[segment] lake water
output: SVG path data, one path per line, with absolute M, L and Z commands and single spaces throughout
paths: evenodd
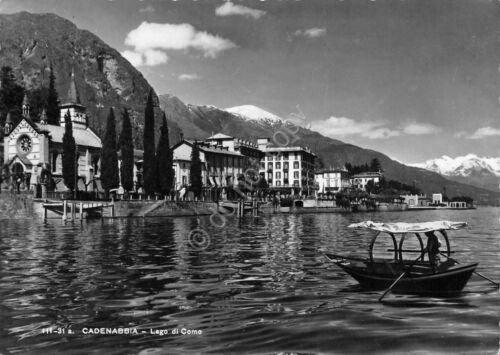
M 453 256 L 462 261 L 480 261 L 477 271 L 500 282 L 500 209 L 481 208 L 467 211 L 437 211 L 335 214 L 278 215 L 266 217 L 246 217 L 240 222 L 232 217 L 168 218 L 101 220 L 63 224 L 60 220 L 38 221 L 2 220 L 0 226 L 0 353 L 67 354 L 184 354 L 188 353 L 237 354 L 319 353 L 338 354 L 498 354 L 500 312 L 499 293 L 486 281 L 474 275 L 460 297 L 444 299 L 389 294 L 383 304 L 376 302 L 381 293 L 360 290 L 355 281 L 325 259 L 324 252 L 347 253 L 368 245 L 366 235 L 345 228 L 351 223 L 365 220 L 414 222 L 445 219 L 470 222 L 466 229 L 450 233 L 452 246 L 461 251 Z M 90 334 L 95 328 L 134 333 L 101 335 Z

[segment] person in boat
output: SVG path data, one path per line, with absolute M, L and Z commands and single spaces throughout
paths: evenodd
M 440 262 L 440 258 L 439 257 L 440 251 L 439 249 L 441 245 L 438 238 L 433 231 L 432 231 L 424 233 L 427 237 L 427 245 L 426 249 L 428 253 L 429 259 L 430 262 L 432 267 L 436 267 L 439 266 Z

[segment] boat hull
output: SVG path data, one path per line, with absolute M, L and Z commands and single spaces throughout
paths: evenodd
M 364 288 L 372 290 L 384 290 L 391 286 L 396 279 L 406 270 L 406 274 L 392 287 L 392 292 L 396 293 L 415 294 L 449 295 L 458 294 L 463 290 L 477 266 L 477 263 L 443 265 L 434 270 L 429 266 L 423 267 L 417 272 L 412 271 L 413 267 L 397 267 L 400 265 L 386 263 L 380 264 L 385 266 L 382 271 L 372 263 L 353 263 L 344 260 L 333 262 L 354 278 Z

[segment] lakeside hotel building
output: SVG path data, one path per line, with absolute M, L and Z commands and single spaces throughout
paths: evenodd
M 271 189 L 279 190 L 291 194 L 311 194 L 315 191 L 314 172 L 314 164 L 316 156 L 308 147 L 296 146 L 274 146 L 269 138 L 259 138 L 257 142 L 259 148 L 264 154 L 260 164 L 259 174 L 263 174 Z
M 253 159 L 260 161 L 259 174 L 264 176 L 271 189 L 290 194 L 311 194 L 315 191 L 314 172 L 314 161 L 316 157 L 309 148 L 300 146 L 272 146 L 269 138 L 258 138 L 257 145 L 253 142 L 218 133 L 202 141 L 195 142 L 200 146 L 200 159 L 202 163 L 202 180 L 205 188 L 219 187 L 224 188 L 237 185 L 238 177 L 244 174 L 246 167 L 252 164 Z M 175 173 L 175 189 L 179 190 L 183 187 L 188 187 L 190 183 L 190 176 L 191 154 L 194 141 L 183 139 L 173 147 L 173 162 Z
M 316 172 L 315 175 L 316 186 L 318 190 L 318 194 L 336 193 L 348 188 L 351 187 L 348 170 L 344 168 L 340 168 L 338 169 L 324 169 Z
M 239 177 L 243 174 L 246 168 L 250 163 L 251 159 L 260 159 L 262 154 L 258 149 L 256 144 L 248 140 L 241 139 L 218 133 L 208 138 L 204 141 L 195 141 L 199 145 L 200 153 L 200 159 L 202 163 L 202 179 L 204 188 L 221 188 L 232 187 L 236 185 Z M 179 190 L 190 185 L 190 177 L 191 155 L 194 141 L 183 139 L 173 147 L 173 166 L 175 173 L 175 189 Z

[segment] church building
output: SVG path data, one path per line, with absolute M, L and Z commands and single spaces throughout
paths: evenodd
M 89 128 L 86 108 L 81 104 L 74 77 L 72 72 L 68 93 L 60 107 L 59 125 L 48 124 L 44 109 L 37 122 L 31 119 L 29 101 L 25 95 L 22 106 L 22 119 L 14 125 L 10 112 L 7 116 L 4 131 L 4 168 L 9 170 L 10 180 L 6 183 L 21 189 L 32 189 L 39 197 L 42 190 L 50 189 L 49 184 L 55 191 L 64 191 L 68 188 L 63 184 L 62 172 L 63 138 L 65 130 L 65 115 L 69 114 L 72 124 L 74 137 L 76 144 L 76 158 L 77 182 L 78 190 L 89 191 L 99 190 L 100 160 L 100 154 L 102 147 L 101 139 Z

